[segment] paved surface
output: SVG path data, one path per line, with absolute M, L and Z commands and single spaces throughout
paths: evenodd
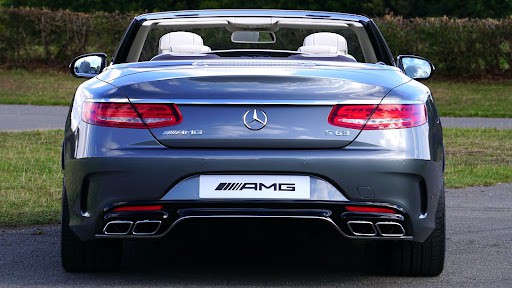
M 442 117 L 442 123 L 443 127 L 448 127 L 471 128 L 487 128 L 508 129 L 512 129 L 512 118 L 480 118 L 458 117 Z
M 16 131 L 42 129 L 63 129 L 65 121 L 68 111 L 68 107 L 48 106 L 14 105 L 0 105 L 0 131 Z M 500 129 L 512 129 L 512 118 L 465 118 L 443 117 L 442 122 L 444 127 L 456 127 L 479 128 L 489 128 L 494 127 Z
M 44 130 L 49 129 L 64 129 L 66 119 L 69 108 L 68 107 L 54 106 L 43 106 L 21 105 L 0 105 L 0 131 L 11 131 L 34 130 L 40 129 Z
M 356 259 L 370 256 L 361 254 L 355 249 L 344 251 L 333 248 L 334 237 L 319 237 L 315 233 L 312 238 L 294 235 L 285 240 L 286 245 L 276 244 L 274 234 L 265 234 L 255 231 L 251 237 L 252 244 L 241 245 L 237 240 L 230 239 L 229 232 L 220 238 L 214 237 L 207 231 L 193 241 L 181 240 L 163 242 L 129 243 L 125 245 L 123 268 L 119 273 L 75 274 L 65 273 L 60 266 L 59 251 L 59 230 L 57 226 L 47 226 L 18 229 L 0 229 L 0 287 L 138 287 L 157 286 L 161 287 L 204 286 L 260 287 L 264 286 L 357 287 L 512 287 L 512 183 L 495 186 L 452 190 L 447 191 L 447 253 L 445 269 L 441 276 L 429 278 L 384 277 L 378 264 L 362 267 Z M 374 272 L 362 273 L 370 267 Z

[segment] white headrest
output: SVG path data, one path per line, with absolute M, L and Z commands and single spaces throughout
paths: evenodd
M 297 50 L 300 52 L 318 54 L 331 55 L 335 56 L 338 54 L 338 50 L 336 47 L 332 46 L 302 46 Z
M 297 51 L 304 52 L 308 52 L 303 50 L 314 49 L 316 48 L 308 48 L 311 46 L 328 46 L 333 47 L 337 50 L 334 54 L 339 54 L 343 55 L 348 54 L 347 42 L 345 38 L 339 34 L 327 32 L 322 32 L 318 33 L 315 33 L 308 36 L 304 39 L 303 46 Z M 322 50 L 321 49 L 318 51 L 323 51 L 326 49 Z M 311 53 L 317 53 L 315 52 L 310 52 Z
M 202 53 L 209 52 L 211 51 L 210 47 L 201 45 L 174 45 L 169 48 L 168 52 L 181 53 Z
M 203 45 L 203 39 L 198 35 L 194 33 L 181 31 L 179 32 L 171 32 L 164 35 L 160 38 L 159 43 L 159 54 L 171 52 L 184 53 L 198 53 L 212 51 L 209 47 Z

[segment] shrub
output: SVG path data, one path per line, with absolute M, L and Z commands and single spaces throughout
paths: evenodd
M 0 8 L 0 48 L 3 52 L 0 56 L 0 60 L 5 67 L 26 68 L 34 68 L 42 66 L 59 67 L 65 67 L 75 56 L 89 52 L 96 51 L 112 53 L 127 26 L 135 15 L 99 12 L 88 14 L 63 10 L 54 11 L 45 9 L 25 8 Z
M 406 19 L 401 17 L 387 16 L 375 20 L 386 39 L 391 50 L 394 55 L 403 54 L 413 54 L 420 55 L 429 59 L 435 64 L 438 73 L 445 76 L 457 77 L 468 76 L 474 77 L 503 76 L 512 76 L 512 17 L 498 20 L 494 19 L 452 19 L 447 17 Z
M 501 19 L 454 19 L 446 17 L 410 19 L 389 15 L 375 20 L 387 40 L 393 54 L 416 54 L 430 59 L 436 66 L 438 75 L 452 77 L 486 77 L 493 76 L 512 77 L 512 17 Z M 127 26 L 136 14 L 96 12 L 89 14 L 64 10 L 54 10 L 30 8 L 0 8 L 0 61 L 4 67 L 15 68 L 34 68 L 43 66 L 64 67 L 76 56 L 88 52 L 105 52 L 111 55 Z

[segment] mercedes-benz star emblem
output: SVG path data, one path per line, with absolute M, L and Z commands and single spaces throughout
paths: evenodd
M 263 110 L 259 109 L 251 109 L 246 112 L 243 116 L 244 125 L 249 129 L 254 130 L 259 130 L 263 128 L 267 124 L 268 118 L 266 114 Z

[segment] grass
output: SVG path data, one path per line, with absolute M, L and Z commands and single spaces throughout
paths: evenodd
M 5 132 L 0 132 L 0 226 L 10 226 L 54 223 L 58 223 L 60 215 L 61 182 L 60 153 L 63 131 L 53 131 Z
M 462 82 L 429 80 L 425 83 L 431 88 L 440 112 L 442 116 L 512 118 L 512 81 L 488 82 Z M 85 80 L 77 79 L 66 73 L 50 71 L 0 70 L 0 104 L 61 105 L 69 105 L 77 86 Z
M 43 105 L 69 105 L 76 89 L 84 80 L 75 78 L 68 73 L 58 72 L 50 70 L 46 71 L 7 70 L 0 70 L 0 104 L 20 104 Z
M 58 223 L 60 215 L 61 182 L 60 151 L 63 131 L 32 131 L 28 132 L 0 132 L 0 226 L 12 226 L 54 223 Z M 447 161 L 447 167 L 445 175 L 446 186 L 450 188 L 484 185 L 490 185 L 512 182 L 512 130 L 480 129 L 463 129 L 453 128 L 444 130 Z
M 447 187 L 454 188 L 473 186 L 487 186 L 499 183 L 507 183 L 512 182 L 512 130 L 482 129 L 476 129 L 444 128 L 444 139 L 446 150 L 446 161 L 445 182 Z
M 512 81 L 488 82 L 465 82 L 435 81 L 432 80 L 425 83 L 431 89 L 441 116 L 468 117 L 512 118 Z

